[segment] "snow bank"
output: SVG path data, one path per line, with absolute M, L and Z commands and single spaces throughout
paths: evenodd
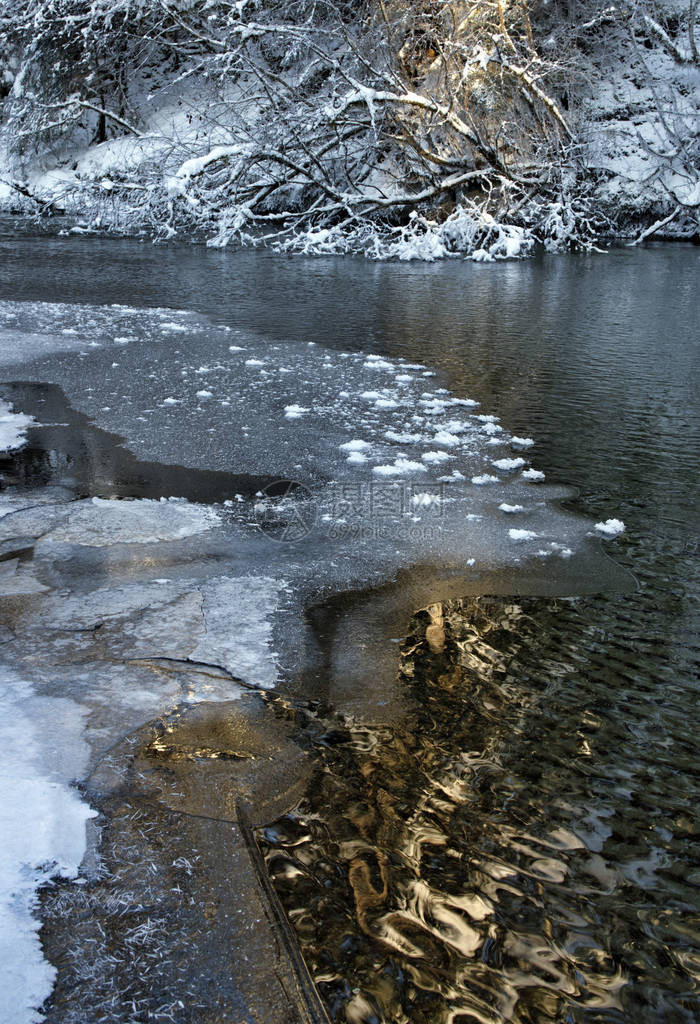
M 40 924 L 35 916 L 38 888 L 52 877 L 76 878 L 86 848 L 85 823 L 95 814 L 69 785 L 70 779 L 81 772 L 87 759 L 87 748 L 82 737 L 82 709 L 72 701 L 62 698 L 37 697 L 30 684 L 4 668 L 0 670 L 0 917 L 0 1021 L 15 1024 L 33 1024 L 43 1018 L 36 1010 L 51 993 L 56 970 L 44 960 L 38 933 Z

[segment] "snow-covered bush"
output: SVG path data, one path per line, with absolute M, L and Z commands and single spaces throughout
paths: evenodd
M 142 230 L 158 238 L 195 234 L 214 245 L 266 243 L 301 252 L 361 252 L 374 258 L 435 259 L 457 254 L 492 260 L 528 254 L 537 242 L 551 249 L 594 246 L 643 191 L 647 199 L 638 205 L 639 221 L 690 222 L 698 208 L 697 129 L 693 91 L 663 92 L 657 81 L 669 63 L 682 70 L 679 82 L 697 73 L 692 9 L 663 17 L 657 6 L 604 6 L 601 0 L 584 0 L 576 20 L 556 2 L 531 9 L 525 0 L 265 0 L 27 0 L 19 18 L 14 0 L 0 0 L 0 82 L 6 82 L 3 106 L 6 192 L 12 204 L 77 213 L 93 228 L 130 232 Z M 624 101 L 603 82 L 610 60 L 625 55 L 648 111 L 614 136 L 612 117 L 595 122 L 595 111 L 609 93 L 608 110 Z M 617 57 L 606 56 L 606 40 L 614 40 Z

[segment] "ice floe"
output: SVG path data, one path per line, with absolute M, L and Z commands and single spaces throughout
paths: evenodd
M 176 500 L 109 500 L 96 497 L 90 500 L 72 503 L 64 513 L 65 520 L 47 535 L 51 541 L 99 547 L 120 543 L 145 545 L 165 541 L 173 541 L 201 533 L 219 525 L 220 520 L 216 511 L 209 507 Z

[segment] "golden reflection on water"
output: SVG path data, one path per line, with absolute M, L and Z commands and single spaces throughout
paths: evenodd
M 637 1016 L 633 1009 L 657 983 L 681 994 L 665 1020 L 692 1020 L 684 1014 L 693 983 L 680 958 L 669 968 L 665 939 L 657 923 L 642 919 L 646 888 L 631 886 L 624 870 L 637 861 L 649 838 L 638 831 L 618 782 L 629 766 L 619 732 L 627 729 L 606 699 L 616 682 L 615 670 L 592 677 L 591 666 L 601 660 L 592 629 L 574 601 L 479 598 L 431 606 L 416 616 L 402 648 L 401 679 L 414 700 L 412 711 L 392 728 L 338 715 L 337 727 L 318 743 L 320 763 L 302 805 L 261 833 L 271 875 L 299 939 L 304 955 L 335 1020 L 387 1024 L 622 1021 L 652 1019 L 648 1006 Z M 606 844 L 622 837 L 626 849 L 609 857 Z M 677 926 L 686 917 L 681 905 L 672 916 Z

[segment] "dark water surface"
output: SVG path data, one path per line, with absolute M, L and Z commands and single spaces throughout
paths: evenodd
M 697 541 L 700 455 L 697 250 L 676 245 L 502 264 L 376 265 L 350 260 L 305 260 L 74 238 L 19 238 L 0 236 L 0 298 L 186 307 L 275 339 L 304 339 L 342 349 L 361 349 L 419 360 L 440 369 L 455 394 L 475 397 L 513 433 L 535 437 L 534 462 L 550 479 L 579 488 L 576 509 L 598 519 L 621 518 L 628 529 L 614 545 L 615 556 L 640 582 L 636 593 L 567 599 L 479 598 L 436 605 L 406 624 L 401 673 L 414 710 L 394 728 L 330 713 L 331 727 L 316 743 L 320 767 L 300 808 L 263 833 L 269 868 L 314 977 L 334 1020 L 471 1024 L 478 1022 L 692 1022 L 699 1016 L 697 682 L 700 663 Z

